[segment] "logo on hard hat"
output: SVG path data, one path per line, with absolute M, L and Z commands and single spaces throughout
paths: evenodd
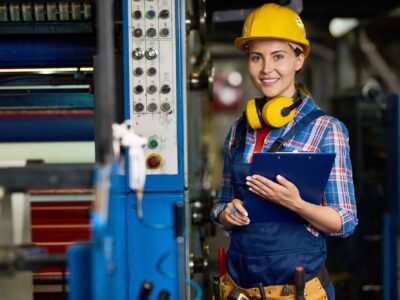
M 304 25 L 300 17 L 297 16 L 296 19 L 296 21 L 299 26 L 300 27 L 304 28 Z

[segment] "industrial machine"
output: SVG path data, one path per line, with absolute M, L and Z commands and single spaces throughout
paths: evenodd
M 0 169 L 0 184 L 5 191 L 1 201 L 2 215 L 11 215 L 11 197 L 16 191 L 26 195 L 24 214 L 30 215 L 24 229 L 33 233 L 32 239 L 26 238 L 29 248 L 8 238 L 0 240 L 3 249 L 0 266 L 10 272 L 0 277 L 2 288 L 11 282 L 31 286 L 23 292 L 25 299 L 65 298 L 76 299 L 188 299 L 193 296 L 200 300 L 202 291 L 198 283 L 190 279 L 194 274 L 207 268 L 206 258 L 191 256 L 189 233 L 192 222 L 188 192 L 188 171 L 186 109 L 187 77 L 186 32 L 200 27 L 201 21 L 196 21 L 194 16 L 187 16 L 185 4 L 178 0 L 130 1 L 40 1 L 28 2 L 11 0 L 0 3 L 0 34 L 5 37 L 0 44 L 1 59 L 0 104 L 0 135 L 2 158 L 11 161 Z M 200 55 L 191 75 L 191 89 L 207 89 L 210 78 L 205 77 L 210 68 L 207 55 Z M 32 149 L 38 145 L 47 147 L 45 152 L 40 147 L 37 153 L 66 151 L 66 158 L 76 151 L 75 161 L 57 160 L 28 151 L 18 166 L 11 149 Z M 0 290 L 0 298 L 10 300 L 20 296 L 11 288 Z M 17 283 L 14 274 L 35 272 Z M 13 231 L 9 219 L 2 230 Z M 36 219 L 45 216 L 47 224 Z M 203 14 L 205 1 L 200 1 Z M 198 210 L 196 215 L 197 221 L 202 212 Z
M 200 0 L 34 0 L 0 0 L 0 300 L 83 299 L 107 300 L 112 299 L 210 299 L 210 269 L 208 237 L 216 232 L 210 221 L 210 211 L 216 192 L 210 183 L 210 164 L 218 164 L 219 156 L 207 157 L 207 145 L 219 154 L 225 136 L 200 134 L 215 124 L 225 133 L 240 106 L 252 89 L 247 89 L 245 75 L 233 86 L 222 75 L 216 76 L 216 90 L 212 88 L 214 73 L 211 56 L 220 63 L 221 70 L 240 75 L 246 73 L 245 61 L 239 52 L 229 50 L 233 40 L 242 29 L 242 21 L 249 10 L 265 1 L 210 1 Z M 396 299 L 398 292 L 398 170 L 398 93 L 382 94 L 380 99 L 359 93 L 338 95 L 331 111 L 349 127 L 360 219 L 356 234 L 349 239 L 332 241 L 328 265 L 337 288 L 337 299 L 344 295 L 353 299 Z M 328 9 L 317 1 L 305 2 L 303 13 L 315 54 L 304 73 L 307 84 L 325 104 L 332 99 L 335 80 L 344 86 L 350 85 L 350 55 L 343 52 L 348 46 L 345 39 L 337 43 L 339 51 L 334 50 L 336 40 L 322 32 L 326 21 L 336 13 L 346 16 L 370 16 L 379 9 L 393 7 L 395 3 L 365 5 L 361 2 L 334 4 Z M 205 100 L 212 97 L 216 100 L 208 105 L 211 116 L 201 116 Z M 340 63 L 337 75 L 332 69 L 335 58 L 348 58 Z M 274 1 L 302 7 L 302 1 Z M 361 64 L 358 60 L 357 80 L 361 80 Z M 382 78 L 391 73 L 377 67 Z M 397 26 L 389 26 L 395 35 Z M 387 171 L 391 180 L 384 180 Z M 381 61 L 373 56 L 372 63 Z

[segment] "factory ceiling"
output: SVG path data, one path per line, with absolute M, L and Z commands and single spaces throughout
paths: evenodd
M 329 32 L 329 23 L 334 18 L 358 18 L 362 24 L 378 22 L 380 25 L 390 15 L 392 15 L 396 8 L 400 7 L 400 3 L 396 0 L 388 0 L 367 2 L 360 0 L 341 0 L 331 1 L 309 0 L 300 1 L 294 0 L 278 0 L 274 1 L 250 0 L 213 0 L 204 2 L 207 16 L 207 37 L 209 41 L 225 42 L 230 43 L 236 37 L 240 35 L 243 21 L 249 11 L 267 2 L 273 2 L 302 8 L 300 14 L 307 29 L 308 37 L 313 41 L 317 41 L 326 44 L 333 43 L 333 38 Z M 395 27 L 400 27 L 398 17 L 390 22 L 397 24 Z M 200 3 L 205 0 L 199 0 Z

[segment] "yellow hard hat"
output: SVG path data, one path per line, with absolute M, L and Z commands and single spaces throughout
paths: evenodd
M 305 58 L 310 54 L 310 44 L 306 37 L 305 29 L 302 21 L 299 15 L 293 10 L 287 7 L 281 6 L 274 3 L 266 3 L 249 14 L 245 20 L 241 37 L 235 39 L 235 46 L 241 50 L 245 50 L 245 46 L 248 41 L 258 39 L 269 38 L 286 40 L 303 46 Z

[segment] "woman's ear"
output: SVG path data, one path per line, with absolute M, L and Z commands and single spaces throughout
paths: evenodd
M 303 53 L 302 53 L 297 56 L 296 57 L 296 69 L 294 70 L 299 71 L 301 69 L 304 63 L 305 57 Z

